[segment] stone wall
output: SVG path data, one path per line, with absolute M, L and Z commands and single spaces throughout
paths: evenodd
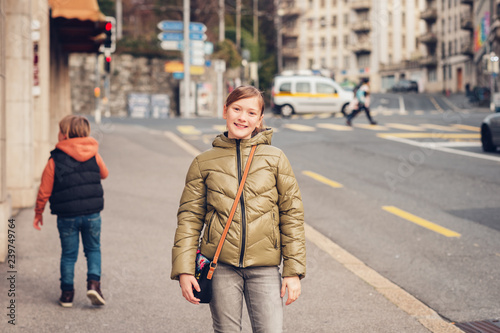
M 179 115 L 179 80 L 174 79 L 172 73 L 166 73 L 164 69 L 166 60 L 133 56 L 125 54 L 113 54 L 112 59 L 110 82 L 109 114 L 105 113 L 105 101 L 101 98 L 99 102 L 104 116 L 128 117 L 127 106 L 127 98 L 130 93 L 166 94 L 170 97 L 170 117 Z M 101 62 L 99 75 L 97 75 L 96 69 L 97 55 L 77 54 L 71 54 L 70 61 L 72 113 L 93 115 L 96 108 L 96 99 L 93 94 L 96 86 L 96 77 L 99 76 L 99 84 L 101 91 L 101 97 L 105 97 L 103 67 Z M 203 114 L 195 112 L 196 114 L 206 116 L 213 116 L 217 114 L 215 97 L 217 85 L 216 78 L 217 76 L 212 68 L 208 67 L 203 75 L 191 75 L 191 80 L 199 88 L 210 92 L 209 105 L 204 105 Z M 237 75 L 237 70 L 233 75 L 228 71 L 224 77 Z M 222 95 L 226 98 L 226 84 Z

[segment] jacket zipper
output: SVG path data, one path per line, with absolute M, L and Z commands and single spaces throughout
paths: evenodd
M 239 267 L 243 268 L 243 261 L 246 243 L 246 225 L 245 206 L 244 202 L 243 193 L 240 197 L 241 214 L 242 232 L 242 243 L 241 250 L 240 254 Z M 236 141 L 237 160 L 238 182 L 238 187 L 241 182 L 242 177 L 241 168 L 241 160 L 240 141 L 238 138 Z

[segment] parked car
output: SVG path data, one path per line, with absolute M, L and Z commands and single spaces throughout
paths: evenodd
M 495 152 L 500 144 L 500 113 L 495 113 L 487 116 L 483 121 L 481 127 L 481 139 L 483 151 L 488 152 Z
M 396 83 L 395 83 L 391 89 L 392 92 L 414 92 L 419 93 L 418 84 L 416 81 L 408 80 L 401 80 Z
M 353 92 L 344 90 L 339 84 L 330 78 L 322 76 L 315 76 L 293 75 L 287 76 L 281 75 L 275 77 L 273 81 L 271 95 L 271 105 L 275 113 L 281 113 L 282 116 L 287 117 L 295 113 L 338 112 L 346 112 L 349 104 L 354 96 Z

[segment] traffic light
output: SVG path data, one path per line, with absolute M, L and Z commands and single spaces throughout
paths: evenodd
M 111 60 L 111 56 L 109 55 L 110 56 L 105 56 L 104 66 L 105 72 L 109 74 L 110 72 Z
M 115 18 L 110 16 L 106 16 L 106 22 L 104 27 L 104 31 L 105 37 L 104 41 L 100 48 L 100 52 L 105 53 L 107 50 L 111 53 L 115 52 L 116 46 L 116 20 Z
M 104 47 L 107 48 L 111 48 L 112 44 L 112 23 L 110 22 L 106 22 L 105 29 L 105 33 L 106 37 L 104 41 Z

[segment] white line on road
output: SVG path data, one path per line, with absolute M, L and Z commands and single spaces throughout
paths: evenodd
M 406 112 L 403 96 L 400 95 L 399 98 L 399 103 L 400 107 L 399 112 L 401 114 L 407 114 L 407 110 Z
M 430 149 L 466 156 L 499 162 L 500 162 L 500 157 L 486 155 L 470 152 L 454 149 L 448 148 L 443 146 L 438 143 L 426 142 L 420 142 L 412 140 L 397 137 L 389 136 L 383 136 L 382 138 L 407 144 L 419 147 Z

